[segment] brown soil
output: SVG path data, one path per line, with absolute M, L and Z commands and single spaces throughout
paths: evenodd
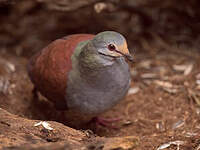
M 132 91 L 136 90 L 133 94 L 129 93 L 119 105 L 103 115 L 104 117 L 109 118 L 119 117 L 123 119 L 118 122 L 112 124 L 118 127 L 118 129 L 113 129 L 91 125 L 89 129 L 93 130 L 97 135 L 104 137 L 119 137 L 132 136 L 139 140 L 135 149 L 155 149 L 163 144 L 180 141 L 180 148 L 185 150 L 188 149 L 196 149 L 199 145 L 199 135 L 200 131 L 199 125 L 200 121 L 199 116 L 200 92 L 200 88 L 197 83 L 200 65 L 199 61 L 200 57 L 198 53 L 194 51 L 181 50 L 177 49 L 173 51 L 167 49 L 165 50 L 159 50 L 151 52 L 138 52 L 134 54 L 136 58 L 136 63 L 131 67 L 132 79 L 132 83 L 131 87 Z M 0 107 L 10 112 L 10 113 L 18 115 L 24 118 L 42 120 L 50 120 L 60 122 L 65 124 L 65 120 L 63 116 L 63 112 L 56 111 L 51 103 L 50 103 L 41 96 L 39 101 L 33 99 L 31 91 L 32 91 L 33 86 L 27 75 L 26 66 L 28 59 L 23 57 L 17 57 L 4 51 L 0 52 Z M 0 143 L 0 147 L 5 146 L 21 145 L 16 141 L 11 144 Z M 185 65 L 183 71 L 178 71 L 174 65 Z M 177 149 L 176 143 L 170 145 L 167 149 Z M 57 134 L 58 137 L 64 135 L 60 134 Z M 192 65 L 191 73 L 189 70 Z M 186 75 L 183 74 L 185 70 Z M 5 129 L 0 127 L 3 131 Z

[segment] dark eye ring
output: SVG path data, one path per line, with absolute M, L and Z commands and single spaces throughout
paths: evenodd
M 112 51 L 116 50 L 116 49 L 115 45 L 111 44 L 109 44 L 108 47 L 109 50 Z

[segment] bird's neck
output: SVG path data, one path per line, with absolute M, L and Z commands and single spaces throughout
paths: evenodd
M 78 64 L 80 73 L 86 76 L 96 76 L 94 75 L 102 71 L 107 69 L 113 65 L 115 61 L 114 58 L 106 56 L 99 54 L 95 48 L 93 46 L 90 41 L 82 48 L 82 50 L 79 55 Z
M 72 57 L 72 71 L 71 73 L 73 80 L 83 80 L 89 82 L 95 82 L 92 80 L 97 80 L 100 82 L 105 78 L 104 75 L 113 70 L 113 65 L 115 64 L 115 60 L 113 58 L 105 56 L 99 54 L 90 42 L 91 41 L 84 41 L 86 42 L 81 42 L 77 47 Z
M 83 71 L 86 70 L 86 71 L 89 70 L 96 70 L 96 71 L 100 69 L 101 70 L 103 68 L 110 66 L 115 62 L 114 58 L 106 56 L 99 54 L 90 41 L 88 41 L 82 48 L 81 52 L 79 53 L 78 60 L 79 68 L 83 70 Z

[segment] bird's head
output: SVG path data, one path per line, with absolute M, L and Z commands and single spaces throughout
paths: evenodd
M 130 61 L 133 61 L 133 57 L 130 54 L 127 45 L 126 39 L 119 33 L 112 31 L 104 31 L 106 32 L 102 32 L 96 35 L 92 41 L 91 41 L 93 45 L 97 50 L 99 54 L 106 56 L 115 58 L 119 57 L 123 57 L 122 56 L 126 58 Z

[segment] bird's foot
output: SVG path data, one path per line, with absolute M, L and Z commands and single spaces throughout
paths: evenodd
M 121 120 L 121 118 L 114 118 L 108 119 L 100 117 L 95 117 L 91 120 L 95 122 L 98 127 L 99 125 L 105 127 L 114 129 L 118 129 L 119 128 L 111 124 L 114 122 L 117 122 Z

